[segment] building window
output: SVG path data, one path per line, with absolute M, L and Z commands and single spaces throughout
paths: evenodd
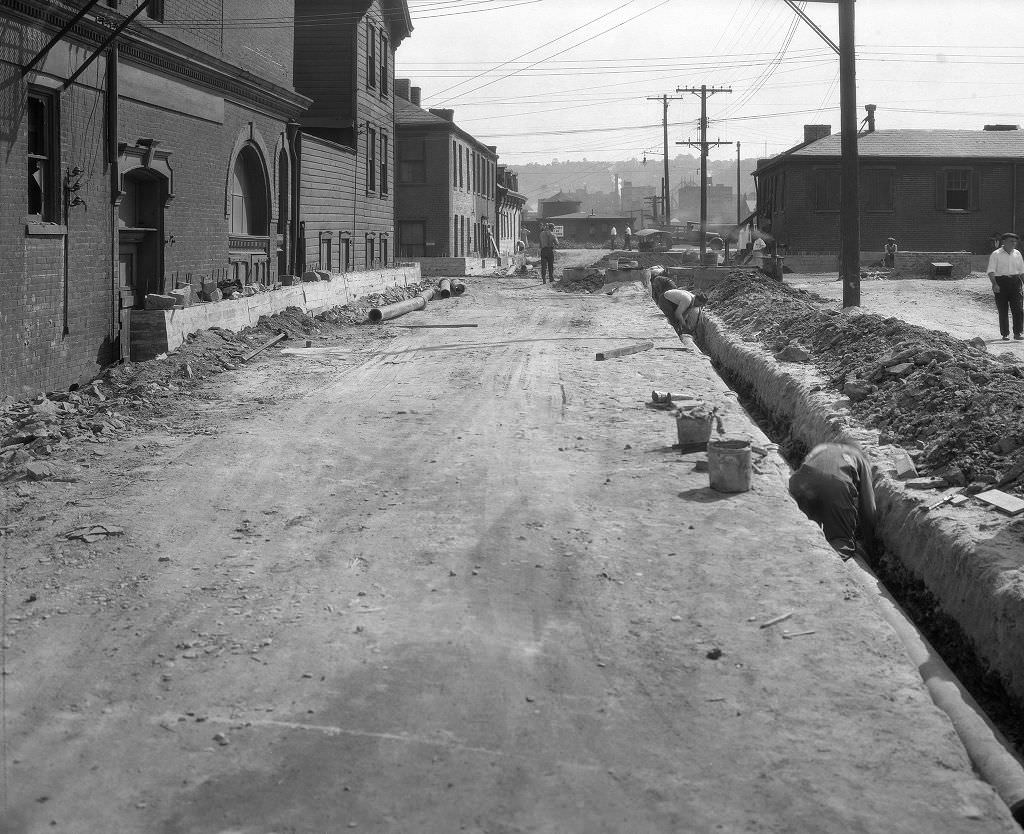
M 818 211 L 838 211 L 840 207 L 841 187 L 840 171 L 833 169 L 819 169 L 814 171 L 814 208 Z
M 459 149 L 458 186 L 460 189 L 464 188 L 463 154 L 463 149 L 460 144 Z
M 971 170 L 967 168 L 950 168 L 945 174 L 945 203 L 944 208 L 948 211 L 966 211 L 971 208 Z
M 27 98 L 27 156 L 28 178 L 27 187 L 28 215 L 36 217 L 42 221 L 53 222 L 58 221 L 58 178 L 56 96 L 46 92 L 31 90 Z
M 377 33 L 375 27 L 367 22 L 366 31 L 366 83 L 368 88 L 376 88 L 377 68 L 376 45 L 377 47 Z
M 373 193 L 376 189 L 377 163 L 377 130 L 367 125 L 367 193 Z
M 453 140 L 452 147 L 452 170 L 453 178 L 452 183 L 453 187 L 458 187 L 458 174 L 457 151 L 457 144 Z
M 339 252 L 341 264 L 344 271 L 347 272 L 352 268 L 352 242 L 347 232 L 342 232 L 339 244 Z
M 867 211 L 890 212 L 895 210 L 894 179 L 894 170 L 866 169 L 863 174 L 862 185 L 864 193 L 864 204 Z
M 401 258 L 413 258 L 425 256 L 425 221 L 402 221 L 398 227 L 398 244 Z
M 385 98 L 388 94 L 389 88 L 388 72 L 390 51 L 389 48 L 389 38 L 381 31 L 380 38 L 379 66 L 380 80 L 380 95 Z
M 149 0 L 149 3 L 146 9 L 146 16 L 151 19 L 160 22 L 164 22 L 164 0 Z
M 399 177 L 401 183 L 426 183 L 425 139 L 406 139 L 397 141 L 397 150 L 399 158 Z
M 376 262 L 376 242 L 373 234 L 367 234 L 365 237 L 365 244 L 364 248 L 365 256 L 365 264 L 367 269 L 373 268 Z
M 230 201 L 230 232 L 235 235 L 266 236 L 269 230 L 266 181 L 260 161 L 253 147 L 247 145 L 238 155 L 233 168 Z
M 389 237 L 383 234 L 379 240 L 380 260 L 382 266 L 388 266 L 389 262 Z
M 382 196 L 388 194 L 389 186 L 388 157 L 390 149 L 388 136 L 382 133 L 381 138 L 380 178 L 380 192 Z

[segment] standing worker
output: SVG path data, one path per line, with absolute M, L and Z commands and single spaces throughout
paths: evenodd
M 1001 246 L 992 253 L 989 259 L 987 274 L 991 282 L 997 307 L 1000 332 L 1004 341 L 1009 339 L 1008 309 L 1012 314 L 1014 340 L 1024 339 L 1024 283 L 1024 259 L 1016 248 L 1018 237 L 1014 232 L 1006 232 L 999 237 Z
M 884 266 L 887 268 L 894 268 L 895 264 L 895 256 L 898 250 L 897 242 L 895 238 L 889 237 L 884 247 Z
M 553 230 L 553 224 L 548 223 L 543 225 L 539 235 L 539 239 L 541 263 L 541 270 L 542 284 L 546 283 L 549 278 L 554 283 L 553 271 L 554 259 L 554 250 L 559 242 Z
M 845 561 L 854 556 L 865 556 L 862 540 L 869 543 L 873 541 L 876 509 L 870 465 L 860 449 L 848 444 L 825 443 L 814 447 L 789 480 L 789 492 L 803 512 L 822 527 L 826 539 Z
M 627 225 L 624 231 L 624 239 L 625 247 L 627 251 L 631 251 L 632 232 L 631 227 Z
M 615 226 L 611 226 L 610 234 L 611 248 L 614 250 L 617 246 L 617 230 Z

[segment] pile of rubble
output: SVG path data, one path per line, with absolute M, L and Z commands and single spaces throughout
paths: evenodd
M 70 391 L 44 393 L 23 401 L 0 400 L 0 482 L 71 478 L 58 461 L 81 444 L 102 444 L 127 435 L 154 412 L 165 414 L 172 402 L 190 394 L 205 378 L 238 367 L 244 357 L 283 331 L 293 340 L 327 339 L 354 325 L 365 325 L 369 308 L 402 301 L 432 285 L 428 283 L 407 287 L 395 287 L 315 316 L 293 307 L 273 316 L 263 316 L 255 326 L 236 333 L 218 327 L 190 334 L 178 350 L 150 362 L 122 364 L 110 367 L 89 384 Z M 394 331 L 381 329 L 381 338 L 393 338 Z
M 816 366 L 835 392 L 849 397 L 853 414 L 863 425 L 880 430 L 882 442 L 903 445 L 917 464 L 918 473 L 937 475 L 952 484 L 998 484 L 1007 491 L 1024 492 L 1019 479 L 1024 473 L 1024 370 L 1010 354 L 992 356 L 980 338 L 968 341 L 870 313 L 842 314 L 828 301 L 748 271 L 731 271 L 709 295 L 709 309 L 729 324 L 731 330 L 749 340 L 763 343 L 780 361 L 808 362 Z
M 595 293 L 600 291 L 604 286 L 606 282 L 605 272 L 595 267 L 584 269 L 565 270 L 557 282 L 552 287 L 557 291 L 571 293 Z

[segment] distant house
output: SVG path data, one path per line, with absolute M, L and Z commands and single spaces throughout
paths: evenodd
M 401 258 L 495 256 L 493 239 L 497 182 L 497 149 L 481 142 L 455 123 L 451 109 L 424 109 L 420 107 L 420 88 L 412 87 L 408 79 L 396 79 L 395 119 L 398 141 L 398 167 L 396 207 L 399 253 Z
M 527 198 L 519 190 L 518 174 L 504 165 L 498 165 L 497 170 L 496 195 L 496 206 L 497 218 L 495 235 L 499 251 L 502 255 L 514 254 L 522 237 L 523 214 Z
M 571 195 L 559 192 L 549 197 L 539 200 L 539 214 L 541 218 L 548 218 L 578 212 L 582 204 L 581 200 L 576 199 Z
M 993 125 L 984 130 L 872 130 L 859 136 L 860 178 L 860 230 L 863 250 L 881 250 L 887 237 L 896 237 L 902 250 L 989 252 L 994 234 L 1017 229 L 1024 219 L 1024 131 Z M 791 253 L 836 252 L 839 246 L 841 136 L 830 134 L 830 126 L 805 126 L 805 141 L 774 158 L 760 160 L 756 171 L 758 224 Z
M 544 222 L 553 224 L 557 229 L 561 227 L 563 240 L 584 243 L 604 243 L 610 240 L 611 229 L 615 227 L 618 237 L 622 236 L 627 225 L 638 231 L 633 215 L 601 215 L 582 212 L 576 212 L 569 214 L 544 218 Z
M 360 0 L 338 4 L 330 0 L 296 0 L 294 36 L 295 88 L 314 102 L 301 118 L 298 219 L 296 270 L 319 269 L 331 272 L 380 268 L 394 262 L 394 51 L 411 32 L 412 26 L 407 0 Z

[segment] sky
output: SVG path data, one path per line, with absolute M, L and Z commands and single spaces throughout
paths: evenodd
M 782 0 L 409 0 L 415 32 L 398 49 L 396 73 L 422 88 L 422 106 L 454 108 L 456 123 L 479 139 L 498 146 L 502 163 L 516 165 L 564 160 L 662 159 L 662 94 L 681 97 L 669 103 L 669 155 L 697 152 L 676 142 L 699 140 L 700 97 L 676 88 L 708 86 L 732 89 L 708 97 L 709 140 L 728 143 L 709 149 L 711 159 L 735 159 L 738 140 L 743 158 L 776 154 L 803 140 L 803 124 L 840 124 L 838 55 Z M 856 1 L 857 89 L 858 118 L 864 118 L 864 104 L 877 104 L 876 128 L 978 128 L 993 123 L 1024 124 L 1024 41 L 1018 24 L 1022 0 L 860 0 Z M 831 40 L 838 43 L 838 6 L 832 2 L 798 3 Z

